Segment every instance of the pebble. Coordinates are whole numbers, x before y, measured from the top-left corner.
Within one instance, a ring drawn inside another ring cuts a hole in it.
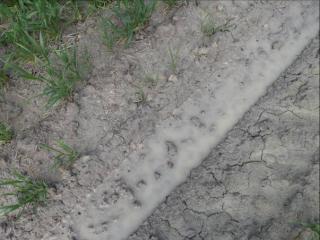
[[[205,55],[205,57],[208,53],[208,48],[200,48],[198,52],[199,55]]]
[[[173,82],[177,82],[178,80],[177,76],[175,75],[170,75],[168,79],[168,81]]]
[[[224,8],[223,5],[218,5],[217,8],[218,11],[223,11]]]

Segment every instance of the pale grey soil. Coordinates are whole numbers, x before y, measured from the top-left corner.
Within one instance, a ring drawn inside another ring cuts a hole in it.
[[[212,151],[199,167],[192,171],[188,180],[169,195],[166,199],[129,239],[134,240],[227,240],[231,239],[256,240],[277,240],[310,239],[310,234],[306,233],[299,223],[319,222],[319,72],[313,72],[318,69],[319,59],[319,39],[314,39],[302,54],[284,74],[268,89],[268,93],[254,106],[248,111],[240,122],[229,132],[224,140],[216,147]]]
[[[248,39],[265,30],[260,27],[271,19],[282,19],[282,11],[289,5],[289,1],[235,1],[226,8],[221,8],[219,1],[208,1],[197,7],[193,5],[167,11],[160,7],[154,15],[148,27],[138,35],[136,41],[127,49],[119,49],[112,53],[108,52],[101,42],[100,32],[96,18],[91,19],[69,31],[79,33],[79,46],[86,46],[92,57],[93,71],[87,82],[79,85],[72,100],[50,111],[44,109],[45,99],[33,97],[41,93],[42,85],[14,79],[0,100],[0,120],[9,122],[16,134],[13,143],[0,147],[0,176],[6,176],[13,168],[37,177],[44,177],[55,185],[51,190],[48,206],[40,208],[36,215],[28,211],[16,223],[9,218],[0,220],[0,240],[77,240],[71,221],[84,214],[87,196],[102,183],[110,180],[110,187],[105,196],[98,196],[93,205],[100,203],[113,204],[123,195],[133,194],[127,184],[118,178],[118,169],[131,152],[138,151],[144,139],[153,134],[158,123],[172,116],[173,110],[179,107],[198,89],[205,90],[210,83],[210,77],[217,76],[222,80],[228,67],[222,63],[232,60],[237,63],[250,64],[250,56],[243,47]],[[318,39],[315,39],[303,54],[269,90],[267,94],[251,109],[218,147],[214,148],[203,164],[192,172],[187,182],[175,190],[129,240],[155,239],[159,240],[194,239],[286,239],[297,236],[301,230],[294,222],[318,220],[319,167],[318,163],[319,141],[319,94]],[[51,161],[47,153],[36,147],[41,143],[53,143],[61,138],[81,152],[81,157],[71,171],[51,173],[46,170]],[[201,16],[205,10],[213,12],[218,26],[229,20],[238,27],[231,28],[231,32],[219,33],[211,38],[203,38],[200,29]],[[175,49],[181,48],[178,64],[178,70],[175,75],[170,68],[168,49],[170,45]],[[135,104],[135,92],[142,88],[148,97],[145,103]],[[288,35],[285,27],[280,31],[269,35],[270,40],[277,39],[284,41]],[[158,76],[156,84],[145,81],[146,75]]]

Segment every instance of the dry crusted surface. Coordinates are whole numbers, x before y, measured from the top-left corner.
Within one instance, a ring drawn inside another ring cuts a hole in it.
[[[110,174],[116,172],[121,163],[131,151],[138,149],[141,141],[153,133],[156,123],[167,118],[173,110],[181,105],[201,83],[198,79],[208,79],[212,74],[219,75],[223,67],[217,71],[212,68],[216,61],[226,61],[243,50],[238,46],[233,49],[224,49],[225,45],[237,42],[237,38],[246,39],[246,30],[257,31],[263,8],[280,8],[288,3],[268,3],[256,2],[234,3],[233,12],[225,13],[215,1],[208,6],[218,12],[214,15],[218,25],[223,23],[235,13],[242,22],[236,22],[239,26],[230,33],[219,33],[214,38],[204,39],[199,32],[200,17],[187,7],[167,13],[161,8],[155,13],[149,27],[137,36],[137,41],[128,49],[109,54],[102,45],[96,19],[89,20],[70,32],[79,32],[80,44],[86,45],[91,54],[94,68],[88,83],[79,86],[71,103],[67,103],[49,112],[44,112],[44,98],[33,98],[41,92],[42,85],[14,79],[0,100],[0,120],[9,121],[17,135],[12,143],[0,148],[0,174],[5,175],[14,167],[35,176],[43,175],[57,186],[50,190],[50,200],[47,207],[39,209],[38,215],[26,214],[17,222],[1,219],[0,230],[0,239],[36,240],[41,239],[54,239],[65,240],[74,239],[67,216],[73,214],[74,206],[78,204]],[[310,220],[317,209],[318,175],[317,155],[318,139],[318,75],[314,75],[309,68],[309,64],[317,65],[317,40],[312,45],[299,61],[296,69],[292,68],[268,93],[266,97],[244,119],[213,152],[203,164],[191,174],[190,179],[168,198],[138,231],[134,239],[181,239],[220,239],[228,239],[228,234],[235,239],[251,235],[266,239],[279,239],[275,236],[262,234],[296,234],[288,223],[297,219]],[[71,172],[54,173],[46,172],[50,160],[46,153],[36,148],[39,143],[51,143],[61,138],[80,151],[82,156]],[[168,46],[176,50],[183,40],[186,47],[181,48],[177,78],[170,78]],[[105,202],[116,202],[122,192],[128,192],[126,186],[119,181],[114,189],[105,198]],[[134,103],[135,92],[142,87],[147,94],[147,102],[139,105]],[[158,75],[158,80],[155,85],[144,81],[147,74]],[[257,11],[257,15],[244,20],[246,15]],[[273,18],[265,15],[263,19]],[[163,212],[159,218],[159,211]]]
[[[319,222],[319,72],[315,72],[311,69],[318,69],[319,59],[319,39],[315,39],[292,65],[268,90],[267,94],[263,97],[259,101],[227,135],[225,139],[216,147],[212,151],[200,166],[192,171],[187,181],[170,194],[166,199],[128,240],[209,240],[248,239],[252,240],[309,239],[311,234],[302,230],[299,222]]]

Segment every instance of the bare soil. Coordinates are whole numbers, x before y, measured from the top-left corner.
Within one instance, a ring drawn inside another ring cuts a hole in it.
[[[213,76],[218,86],[227,73],[228,64],[222,65],[231,59],[242,63],[250,62],[250,54],[247,59],[243,58],[243,50],[241,44],[252,38],[259,31],[263,32],[263,22],[269,21],[289,5],[288,1],[278,2],[248,1],[202,1],[199,6],[184,4],[178,8],[168,9],[165,5],[159,4],[148,25],[137,34],[132,44],[127,48],[118,48],[111,52],[103,45],[99,23],[99,17],[92,17],[69,30],[65,37],[65,41],[76,35],[81,49],[87,49],[90,54],[93,68],[89,79],[78,86],[71,100],[49,110],[45,109],[46,98],[37,96],[41,93],[43,86],[39,83],[17,79],[13,79],[0,97],[0,121],[8,122],[15,132],[15,137],[10,144],[0,146],[0,177],[8,176],[12,169],[16,169],[33,177],[46,179],[51,185],[48,205],[39,209],[35,215],[29,209],[17,222],[10,218],[0,220],[0,240],[14,239],[19,240],[70,240],[85,239],[77,235],[73,220],[81,217],[90,195],[108,178],[113,179],[114,183],[111,189],[106,189],[106,195],[99,200],[112,205],[123,195],[131,195],[131,190],[120,176],[120,165],[129,158],[130,153],[140,151],[144,140],[155,133],[155,127],[164,120],[173,117],[173,112],[198,90],[208,89]],[[52,160],[47,152],[37,147],[42,143],[52,145],[60,138],[80,152],[81,156],[70,171],[49,171]],[[201,32],[201,22],[208,13],[212,13],[217,26],[230,22],[230,32],[220,32],[211,37],[205,37]],[[171,67],[169,48],[177,53],[177,68],[175,72]],[[146,97],[145,101],[137,102],[138,94],[141,90]],[[139,202],[134,202],[133,207],[139,207]],[[286,37],[286,30],[279,34]],[[276,38],[277,32],[269,38]],[[196,118],[194,124],[199,124]]]

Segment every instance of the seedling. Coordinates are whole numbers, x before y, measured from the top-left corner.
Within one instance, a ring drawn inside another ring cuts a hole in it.
[[[134,103],[138,104],[137,105],[145,103],[147,99],[147,97],[145,93],[141,87],[140,89],[135,92],[135,98]]]
[[[215,22],[212,16],[207,15],[202,21],[201,24],[201,30],[202,32],[205,36],[210,37],[217,33],[218,32],[226,32],[231,31],[228,29],[232,26],[228,23],[231,21],[227,21],[225,24],[218,26],[216,26]]]
[[[47,200],[48,188],[47,184],[44,181],[40,180],[31,179],[30,177],[22,175],[21,173],[15,172],[12,178],[4,179],[0,180],[0,187],[5,187],[12,188],[13,191],[2,194],[2,196],[6,196],[13,197],[16,199],[15,203],[6,205],[0,206],[0,217],[7,215],[16,211],[20,211],[17,216],[19,217],[27,207],[31,206],[35,210],[40,205],[46,203]]]
[[[148,87],[155,87],[157,84],[159,80],[159,78],[157,74],[156,76],[152,75],[149,74],[145,76],[144,81],[144,82],[147,86]]]
[[[156,0],[150,0],[146,2],[143,0],[117,0],[115,4],[112,9],[113,17],[112,15],[112,20],[108,19],[104,19],[101,25],[103,32],[103,38],[105,43],[109,49],[113,48],[115,44],[123,42],[127,45],[131,42],[136,32],[138,32],[146,23],[150,18],[156,4]]]
[[[179,54],[179,50],[173,51],[171,47],[170,46],[168,50],[169,52],[170,61],[169,65],[172,72],[176,74],[177,72],[177,67]]]
[[[0,90],[4,88],[9,80],[9,77],[5,70],[2,68],[0,68]]]
[[[4,144],[10,142],[12,140],[13,136],[13,131],[9,128],[11,127],[9,127],[3,123],[0,122],[0,144]]]
[[[56,169],[61,168],[69,169],[79,157],[79,153],[72,148],[72,147],[60,140],[56,142],[56,147],[53,147],[46,144],[41,144],[40,147],[54,154],[53,158],[54,162],[52,166],[52,169]]]

